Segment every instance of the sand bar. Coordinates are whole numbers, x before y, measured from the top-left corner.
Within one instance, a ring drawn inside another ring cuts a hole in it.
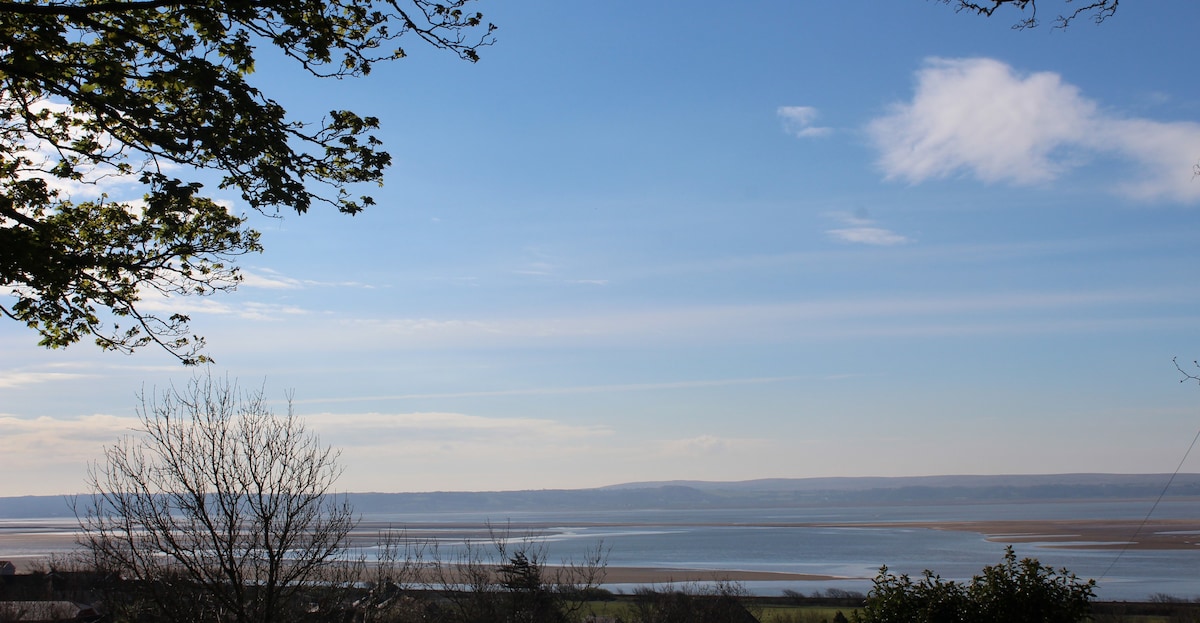
[[[607,567],[604,578],[604,584],[635,584],[646,585],[680,583],[718,581],[735,581],[739,582],[760,581],[828,581],[848,578],[825,575],[736,570],[708,570],[630,567]]]
[[[1017,520],[885,522],[722,522],[628,523],[580,522],[546,524],[534,522],[511,523],[502,525],[510,536],[550,534],[561,528],[610,528],[614,529],[644,527],[715,527],[874,528],[881,529],[916,528],[979,533],[990,541],[1006,543],[1037,543],[1050,547],[1085,549],[1134,549],[1155,550],[1200,548],[1200,518],[1139,520],[1131,519]],[[409,535],[418,539],[425,535],[442,536],[450,534],[448,530],[479,529],[478,523],[452,526],[445,524],[409,524],[403,527]],[[359,536],[378,535],[378,529],[389,527],[381,524],[365,523],[359,530]],[[480,529],[475,537],[487,538],[489,532]]]
[[[1016,520],[940,522],[896,522],[837,524],[822,524],[827,527],[887,528],[923,528],[937,530],[972,532],[984,535],[987,540],[1004,543],[1037,543],[1046,547],[1106,550],[1118,549],[1155,550],[1200,549],[1200,519],[1172,519],[1167,520]]]

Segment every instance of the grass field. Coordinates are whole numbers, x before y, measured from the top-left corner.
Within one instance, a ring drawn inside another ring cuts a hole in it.
[[[848,619],[852,616],[853,608],[841,608],[822,606],[797,606],[770,605],[762,607],[758,615],[761,623],[832,623],[839,611]]]
[[[1200,621],[1200,608],[1195,604],[1112,603],[1101,602],[1094,605],[1093,623],[1188,623]],[[850,621],[856,608],[822,605],[797,605],[774,603],[757,603],[751,599],[746,601],[747,608],[763,623],[833,623],[839,611]],[[583,612],[627,621],[636,619],[633,602],[627,599],[588,602],[584,607]]]

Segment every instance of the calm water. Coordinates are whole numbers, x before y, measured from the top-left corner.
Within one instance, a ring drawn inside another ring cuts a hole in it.
[[[609,566],[755,570],[831,575],[850,579],[831,581],[746,582],[747,589],[760,594],[778,594],[788,588],[806,593],[833,588],[866,592],[879,567],[885,563],[892,572],[918,574],[928,567],[946,578],[964,580],[1003,557],[1004,544],[988,542],[978,534],[906,528],[829,528],[716,525],[725,523],[856,522],[1075,519],[1142,519],[1150,503],[1108,502],[1104,503],[1004,504],[836,507],[811,509],[723,510],[659,510],[535,513],[419,513],[364,516],[363,520],[408,528],[410,536],[437,533],[452,543],[459,538],[481,539],[480,525],[487,522],[500,527],[510,523],[513,537],[530,531],[547,548],[549,561],[579,560],[599,543],[609,550]],[[1169,551],[1058,550],[1033,544],[1017,544],[1018,557],[1032,557],[1055,567],[1066,567],[1081,577],[1098,579],[1098,598],[1116,600],[1143,600],[1159,592],[1190,599],[1200,596],[1200,551],[1183,550]],[[0,559],[38,555],[70,549],[72,522],[59,520],[13,520],[0,522]],[[1200,501],[1162,502],[1152,517],[1156,519],[1200,517]],[[634,586],[613,586],[619,590],[633,590]]]
[[[807,593],[832,587],[866,592],[880,566],[886,564],[892,572],[916,575],[928,567],[946,578],[967,580],[984,566],[1001,561],[1005,544],[988,542],[979,534],[906,528],[838,528],[727,526],[710,524],[814,522],[880,522],[1072,519],[1143,519],[1151,506],[1149,502],[1093,502],[1083,503],[838,507],[811,509],[632,511],[491,514],[487,516],[470,513],[365,517],[397,524],[511,522],[517,535],[525,523],[550,527],[537,537],[547,546],[550,560],[580,559],[601,540],[609,552],[609,565],[618,566],[756,570],[815,574],[864,579],[800,582],[747,582],[748,589],[760,594],[778,594],[787,588]],[[1169,551],[1060,550],[1033,544],[1016,544],[1018,557],[1033,557],[1050,566],[1068,568],[1082,578],[1098,579],[1097,597],[1114,600],[1143,600],[1158,592],[1188,598],[1200,597],[1200,551],[1183,550]],[[1152,516],[1156,519],[1200,517],[1200,501],[1162,502]],[[595,527],[577,526],[589,522],[618,524]]]

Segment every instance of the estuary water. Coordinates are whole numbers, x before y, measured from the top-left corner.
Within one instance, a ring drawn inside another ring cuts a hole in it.
[[[372,536],[381,526],[402,529],[413,539],[437,538],[448,548],[467,540],[487,541],[487,523],[515,538],[528,538],[545,548],[548,562],[579,561],[599,545],[608,552],[608,566],[715,570],[738,570],[798,573],[838,577],[834,580],[742,582],[746,589],[756,594],[777,595],[789,589],[808,594],[833,588],[866,592],[882,564],[892,572],[916,575],[929,568],[947,579],[968,580],[985,566],[1001,562],[1005,546],[977,534],[900,526],[868,527],[823,527],[778,525],[802,523],[833,523],[846,524],[954,521],[1144,519],[1151,507],[1151,501],[1010,503],[926,505],[877,505],[756,509],[656,510],[620,510],[576,512],[394,513],[364,515],[358,542],[369,554]],[[1082,578],[1096,578],[1098,599],[1141,601],[1159,593],[1187,599],[1200,598],[1200,550],[1118,550],[1056,549],[1044,543],[1016,543],[1017,557],[1032,557],[1056,568],[1066,567]],[[0,560],[27,558],[72,550],[74,521],[61,519],[0,520]],[[1155,508],[1152,519],[1200,518],[1200,500],[1166,500]],[[609,585],[612,590],[631,592],[637,585]]]
[[[743,582],[752,593],[771,595],[792,589],[807,594],[832,588],[865,592],[883,564],[892,572],[916,575],[929,568],[947,579],[968,580],[985,566],[1001,562],[1006,544],[989,541],[981,534],[906,527],[802,527],[752,524],[922,522],[943,521],[1145,519],[1153,501],[1122,502],[1015,503],[930,505],[845,506],[817,508],[688,510],[624,510],[579,512],[406,514],[369,516],[363,519],[398,526],[459,526],[465,536],[479,537],[477,525],[508,526],[513,537],[524,533],[545,546],[548,561],[580,560],[601,542],[611,567],[647,567],[697,569],[767,571],[836,576],[839,580]],[[1160,593],[1188,599],[1200,597],[1200,550],[1099,550],[1054,548],[1045,543],[1015,543],[1018,558],[1031,557],[1056,568],[1065,567],[1083,579],[1096,578],[1098,599],[1141,601]],[[1154,511],[1153,519],[1200,518],[1200,501],[1162,501]],[[637,586],[611,585],[611,589],[631,591]]]

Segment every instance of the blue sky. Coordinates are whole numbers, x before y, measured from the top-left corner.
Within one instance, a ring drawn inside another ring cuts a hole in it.
[[[1200,387],[1181,383],[1170,360],[1200,358],[1200,178],[1200,88],[1192,78],[1200,4],[1179,0],[1123,6],[1113,19],[1055,30],[1048,24],[1063,5],[1042,2],[1043,27],[1015,32],[1016,12],[981,19],[929,1],[755,2],[732,12],[728,3],[558,2],[480,3],[499,39],[474,66],[409,43],[410,57],[348,82],[308,80],[288,65],[264,59],[255,79],[301,119],[338,107],[378,116],[394,162],[375,207],[355,218],[322,212],[252,220],[263,233],[265,254],[244,259],[246,281],[234,294],[146,303],[191,312],[194,330],[208,336],[213,372],[265,390],[281,411],[292,391],[295,411],[342,453],[344,490],[403,491],[585,487],[640,480],[879,475],[1172,471],[1200,424]],[[192,373],[160,352],[114,355],[84,343],[59,352],[38,349],[34,334],[11,322],[0,325],[0,455],[31,477],[0,480],[0,495],[68,493],[81,489],[87,463],[132,425],[138,393],[186,381]],[[1183,467],[1200,472],[1200,456]]]

